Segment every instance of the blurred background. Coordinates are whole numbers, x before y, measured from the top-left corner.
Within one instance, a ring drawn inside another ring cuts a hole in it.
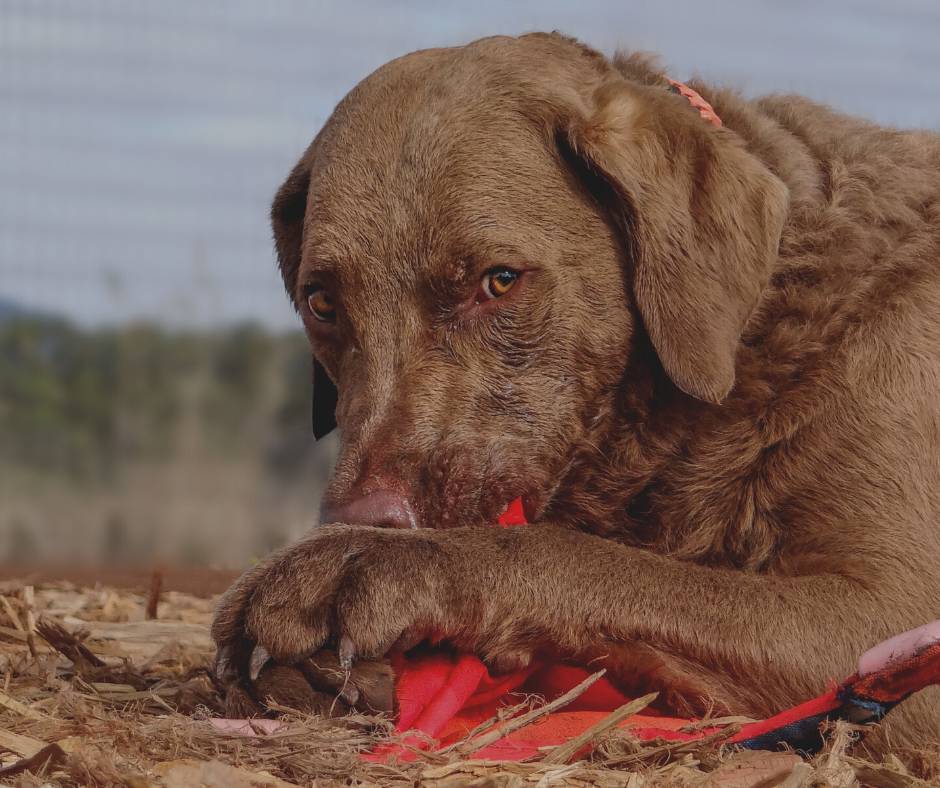
[[[0,0],[0,564],[16,569],[37,565],[242,567],[312,525],[335,447],[313,443],[309,427],[309,356],[277,275],[267,221],[268,201],[337,101],[358,81],[387,60],[414,49],[460,43],[485,35],[559,28],[611,54],[616,48],[656,50],[679,80],[695,74],[738,87],[747,94],[797,91],[887,124],[940,129],[940,4],[933,0],[644,1],[480,0],[474,4],[231,0]]]

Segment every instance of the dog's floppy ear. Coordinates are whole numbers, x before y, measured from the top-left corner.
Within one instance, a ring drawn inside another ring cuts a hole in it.
[[[314,437],[318,440],[333,431],[336,427],[335,411],[338,399],[338,391],[322,365],[314,358],[313,366],[312,426]]]
[[[310,169],[306,154],[292,171],[277,192],[271,208],[271,221],[279,267],[288,294],[293,301],[296,296],[297,278],[301,261],[304,221],[310,181]]]
[[[271,211],[271,220],[279,266],[285,287],[292,300],[296,297],[297,279],[301,261],[304,221],[310,181],[310,171],[307,154],[292,171],[275,196]],[[338,398],[337,389],[322,365],[314,357],[313,362],[312,430],[318,440],[336,428],[335,412]]]
[[[679,97],[662,88],[610,77],[597,88],[587,103],[588,117],[570,116],[559,131],[560,138],[594,172],[602,176],[614,193],[615,211],[625,231],[632,258],[632,287],[636,304],[653,345],[667,374],[680,389],[702,400],[717,403],[726,397],[734,385],[736,352],[744,326],[756,306],[775,260],[788,204],[788,189],[757,158],[748,152],[733,131],[712,126]]]

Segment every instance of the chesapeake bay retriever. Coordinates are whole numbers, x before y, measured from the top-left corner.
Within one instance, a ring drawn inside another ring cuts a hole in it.
[[[254,643],[284,665],[333,643],[343,664],[381,655],[435,632],[502,669],[524,664],[535,651],[606,664],[625,687],[660,688],[675,709],[765,716],[805,699],[852,672],[857,654],[890,635],[940,617],[940,135],[884,129],[792,95],[749,100],[699,82],[690,83],[714,108],[723,125],[707,122],[647,57],[602,55],[560,34],[487,38],[462,47],[414,52],[379,69],[344,98],[276,195],[271,216],[283,279],[304,323],[317,362],[317,431],[341,427],[342,451],[323,507],[324,525],[247,572],[222,599],[214,625],[221,676],[244,683]],[[940,704],[923,693],[884,727],[897,744],[922,745],[940,736]],[[530,527],[491,527],[508,502],[522,496]]]

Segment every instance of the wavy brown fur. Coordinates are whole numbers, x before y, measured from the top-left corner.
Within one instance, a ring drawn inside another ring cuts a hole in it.
[[[856,654],[885,637],[940,616],[940,138],[935,133],[888,130],[791,95],[752,100],[694,81],[725,123],[716,130],[669,90],[655,61],[635,55],[607,59],[569,38],[538,34],[412,54],[381,68],[344,99],[280,191],[272,211],[282,273],[308,329],[314,353],[338,387],[343,448],[326,504],[338,512],[375,491],[398,497],[429,530],[415,533],[340,525],[321,530],[251,571],[227,596],[215,625],[216,639],[243,659],[256,640],[281,659],[294,659],[341,635],[355,653],[379,653],[399,639],[437,632],[508,667],[545,648],[572,658],[605,657],[628,684],[639,676],[672,691],[675,704],[762,716],[810,696],[852,671]],[[908,705],[885,730],[898,741],[920,744],[940,735],[937,694]],[[498,263],[528,270],[506,298],[477,307],[468,302],[484,269]],[[524,493],[536,524],[508,533],[487,528],[507,501]],[[339,308],[335,328],[318,323],[305,305],[305,287],[329,287]]]

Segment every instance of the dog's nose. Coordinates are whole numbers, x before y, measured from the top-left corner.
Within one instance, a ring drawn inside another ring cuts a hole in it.
[[[409,501],[403,495],[387,490],[378,490],[336,507],[329,507],[323,512],[322,522],[328,523],[332,522],[398,528],[418,528],[417,517]]]

